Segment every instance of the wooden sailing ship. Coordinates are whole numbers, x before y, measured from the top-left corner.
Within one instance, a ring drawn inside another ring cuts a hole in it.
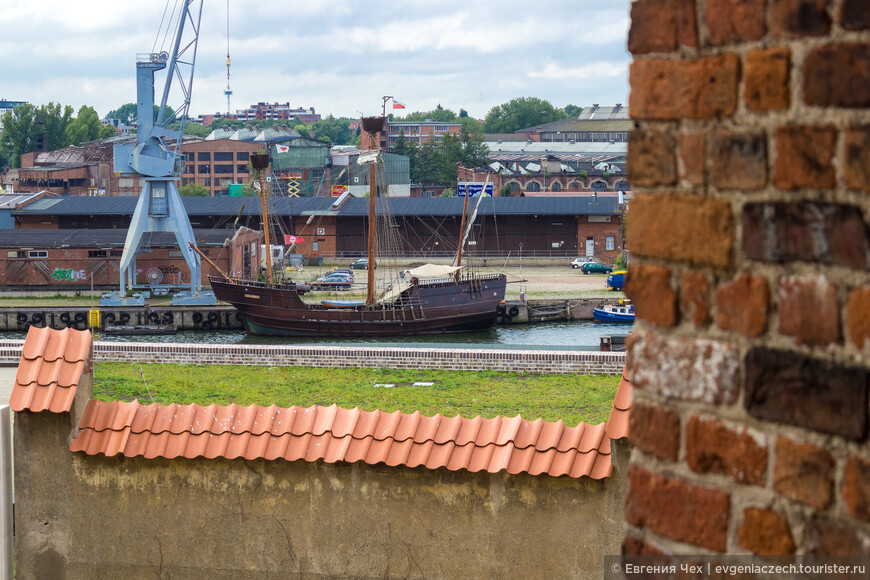
[[[287,336],[398,336],[482,330],[492,327],[496,323],[498,305],[504,300],[506,278],[504,274],[476,275],[462,272],[461,257],[462,240],[453,266],[427,265],[406,271],[384,290],[377,292],[374,278],[376,206],[376,164],[380,162],[379,152],[375,151],[360,156],[360,163],[370,163],[370,176],[367,290],[367,299],[356,304],[325,301],[319,304],[307,303],[300,297],[311,289],[307,285],[292,282],[272,283],[270,256],[268,251],[266,281],[235,279],[225,275],[209,277],[212,288],[218,300],[232,304],[240,313],[247,331],[253,334]],[[268,154],[251,156],[253,168],[261,172],[268,167]],[[264,224],[268,224],[266,216],[265,188],[260,187],[263,198]],[[268,227],[265,227],[266,247],[269,247]]]

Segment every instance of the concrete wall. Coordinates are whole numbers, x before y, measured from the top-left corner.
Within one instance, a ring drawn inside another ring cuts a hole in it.
[[[586,578],[602,576],[602,554],[617,554],[621,540],[627,449],[616,442],[614,476],[605,481],[386,467],[381,465],[211,459],[177,460],[90,456],[68,452],[72,423],[70,414],[24,413],[15,416],[16,572],[18,579],[43,578],[187,578],[449,578]],[[85,400],[87,389],[79,389],[77,405]]]

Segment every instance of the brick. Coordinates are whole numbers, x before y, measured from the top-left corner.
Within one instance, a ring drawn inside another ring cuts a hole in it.
[[[849,514],[862,519],[870,521],[870,461],[856,456],[850,456],[845,468],[842,489],[842,495],[847,507]]]
[[[870,535],[848,523],[821,516],[815,514],[805,526],[805,542],[808,554],[819,555],[837,555],[842,556],[870,554]]]
[[[739,352],[735,346],[715,341],[695,339],[664,338],[649,332],[635,330],[631,334],[630,350],[626,362],[634,386],[666,397],[704,402],[710,404],[729,404],[735,402],[737,395],[737,371],[739,367]]]
[[[675,151],[677,142],[669,132],[653,129],[638,129],[631,132],[629,138],[627,165],[627,176],[634,187],[650,187],[675,185],[677,177]]]
[[[860,367],[850,367],[823,360],[813,359],[797,353],[763,348],[753,348],[746,354],[744,380],[744,405],[750,415],[759,419],[788,424],[863,442],[867,436],[868,412],[868,391],[867,370]]]
[[[782,127],[776,130],[776,159],[774,167],[774,185],[781,190],[793,190],[801,188],[822,189],[830,189],[836,186],[836,177],[832,161],[835,152],[836,132],[833,127]]]
[[[621,551],[623,555],[663,556],[663,552],[654,546],[648,544],[639,539],[632,536],[627,536],[623,542]]]
[[[823,276],[792,276],[783,278],[779,284],[778,297],[779,333],[794,337],[796,344],[814,346],[818,347],[840,342],[840,325],[836,286]]]
[[[752,111],[763,111],[780,110],[788,108],[790,104],[790,49],[783,47],[777,47],[768,49],[751,50],[746,54],[743,97],[747,108]]]
[[[820,510],[826,509],[831,503],[833,491],[833,475],[834,461],[829,452],[809,443],[800,443],[781,436],[776,439],[773,481],[775,490],[789,498],[803,503]]]
[[[707,0],[706,11],[706,20],[710,44],[719,45],[730,43],[760,40],[766,33],[765,0]]]
[[[762,132],[754,132],[750,133],[730,131],[718,131],[714,134],[711,144],[711,181],[719,189],[756,190],[765,186],[767,182],[767,150],[766,135]]]
[[[647,528],[660,535],[718,552],[724,552],[726,548],[730,495],[724,491],[696,486],[657,474],[632,465],[629,471],[629,487],[625,508],[626,521],[631,525]]]
[[[728,54],[691,60],[646,59],[633,61],[630,66],[630,108],[633,118],[655,120],[710,119],[729,117],[736,111],[740,64],[737,55]]]
[[[839,22],[844,29],[849,30],[866,30],[870,29],[870,4],[865,0],[844,0],[839,16]]]
[[[686,429],[686,462],[693,471],[700,473],[715,473],[725,475],[740,483],[763,485],[766,473],[768,452],[765,444],[761,443],[745,428],[738,430],[729,428],[718,419],[695,415],[689,419]]]
[[[848,129],[844,133],[845,156],[844,161],[844,179],[849,188],[870,192],[870,127],[864,127]]]
[[[680,304],[682,312],[697,326],[705,326],[709,319],[710,300],[709,295],[710,284],[705,274],[696,270],[687,269],[683,271],[680,288]]]
[[[870,44],[853,42],[819,46],[810,51],[804,62],[803,87],[803,96],[805,104],[824,107],[844,107],[853,108],[870,107]]]
[[[796,547],[792,537],[788,520],[780,514],[772,510],[753,507],[744,509],[742,522],[738,531],[738,544],[743,548],[761,555],[786,555],[795,553]]]
[[[684,261],[692,264],[726,268],[731,264],[734,233],[734,222],[730,204],[725,201],[691,196],[638,194],[633,198],[631,208],[632,218],[626,221],[627,238],[635,255],[653,257],[674,261]]]
[[[772,0],[770,11],[770,33],[777,38],[790,38],[810,36],[823,36],[829,32],[831,25],[831,20],[826,10],[829,0]]]
[[[864,287],[855,289],[850,293],[847,304],[847,311],[846,315],[847,325],[847,334],[850,342],[855,345],[858,349],[863,349],[870,344],[870,288]]]
[[[660,52],[673,52],[682,46],[697,47],[697,27],[693,0],[639,0],[631,4],[631,26],[628,37],[628,49],[630,53],[638,55]]]
[[[677,295],[670,285],[671,272],[669,268],[652,265],[630,265],[625,285],[625,294],[632,300],[638,317],[654,325],[664,328],[674,326],[677,322]]]
[[[720,283],[715,292],[716,313],[715,318],[716,325],[721,329],[727,331],[736,331],[749,338],[757,337],[764,333],[767,327],[767,319],[769,311],[770,293],[767,282],[763,277],[746,274],[741,274],[738,278],[730,282]]]
[[[629,430],[631,441],[636,448],[665,460],[674,461],[678,460],[680,441],[680,419],[678,414],[666,406],[651,404],[637,403],[632,406],[630,417],[630,425]]]
[[[706,183],[705,178],[706,149],[705,144],[706,134],[702,131],[680,133],[678,138],[679,144],[679,177],[681,181],[690,186],[702,186]]]
[[[743,248],[750,259],[778,263],[801,261],[841,266],[866,270],[870,268],[870,231],[859,208],[845,204],[797,203],[750,203],[745,205],[743,211]]]

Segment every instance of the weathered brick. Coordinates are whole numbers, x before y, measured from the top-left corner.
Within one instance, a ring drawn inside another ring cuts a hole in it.
[[[704,326],[708,322],[710,302],[709,294],[710,284],[706,275],[702,272],[695,270],[688,269],[683,271],[680,290],[680,302],[681,308],[685,316],[689,317],[696,326]]]
[[[743,548],[762,555],[786,555],[795,553],[796,546],[793,540],[788,520],[783,516],[773,510],[754,507],[744,509],[742,522],[738,531],[738,544]]]
[[[805,104],[825,107],[870,107],[870,43],[856,43],[852,42],[819,46],[811,50],[804,61],[803,91]]]
[[[830,453],[809,443],[800,443],[781,436],[776,439],[773,482],[775,490],[792,499],[822,510],[827,508],[831,503],[833,491],[832,471],[834,466],[834,460]]]
[[[649,453],[661,459],[672,461],[676,461],[679,455],[680,437],[680,419],[677,413],[665,406],[654,404],[635,403],[632,407],[630,415],[630,425],[629,430],[631,441],[636,448]]]
[[[754,50],[748,52],[745,59],[745,77],[743,97],[747,108],[753,111],[768,111],[788,108],[790,101],[790,50],[784,46],[775,48]]]
[[[736,111],[740,64],[737,55],[727,54],[692,60],[672,60],[656,59],[634,60],[630,66],[630,109],[634,118],[655,120],[710,119],[731,116]]]
[[[677,323],[677,294],[670,284],[671,273],[670,269],[662,266],[648,265],[632,265],[626,278],[625,293],[632,300],[638,317],[654,325],[661,327],[671,327]]]
[[[744,404],[750,415],[760,419],[789,424],[861,441],[867,438],[868,410],[868,391],[867,370],[860,367],[848,367],[828,361],[813,359],[796,353],[765,348],[751,348],[745,359],[745,383]]]
[[[870,535],[852,525],[842,521],[816,515],[805,525],[805,541],[808,554],[819,555],[839,555],[843,556],[856,555],[865,555],[870,554]]]
[[[870,520],[870,462],[858,456],[851,456],[848,461],[845,469],[842,490],[842,495],[850,514],[861,519]]]
[[[776,159],[774,167],[774,185],[781,190],[792,190],[801,188],[822,189],[830,189],[836,186],[836,177],[832,161],[835,149],[836,131],[831,127],[782,127],[776,130]]]
[[[765,0],[707,0],[706,9],[706,21],[711,44],[718,45],[735,42],[760,40],[766,31]]]
[[[646,543],[639,539],[629,535],[625,539],[622,545],[622,555],[641,555],[646,556],[659,555],[663,555],[663,552],[657,548]]]
[[[756,190],[765,186],[767,182],[767,143],[765,133],[761,132],[748,133],[731,131],[717,131],[714,136],[711,143],[711,180],[715,186],[721,189]]]
[[[831,20],[826,10],[829,0],[772,0],[770,11],[770,33],[777,38],[789,38],[807,36],[821,36],[830,32]]]
[[[626,224],[628,242],[635,255],[654,257],[675,261],[685,261],[693,264],[726,267],[731,264],[734,232],[733,214],[729,203],[721,200],[677,195],[662,195],[638,194],[633,198],[631,209],[632,217]]]
[[[767,327],[767,319],[769,310],[770,294],[767,282],[764,278],[743,273],[733,281],[720,283],[715,292],[716,313],[715,320],[718,327],[723,330],[733,330],[751,338],[757,337],[764,333]]]
[[[633,54],[639,55],[660,52],[673,52],[681,46],[697,47],[697,27],[693,1],[689,0],[639,0],[631,4],[631,26],[628,37],[628,50]]]
[[[779,327],[780,333],[794,337],[797,345],[822,346],[840,342],[840,325],[836,286],[820,274],[814,277],[802,276],[785,277],[780,281],[778,295]]]
[[[870,344],[870,288],[864,287],[855,289],[850,293],[847,304],[847,311],[846,315],[847,325],[847,332],[849,340],[853,344],[859,349],[863,349]]]
[[[865,0],[844,0],[839,17],[839,22],[844,29],[851,30],[865,30],[870,29],[870,4]]]
[[[731,429],[718,419],[695,415],[689,419],[686,429],[686,462],[692,470],[701,473],[716,473],[728,476],[740,483],[763,485],[766,473],[768,452],[766,444],[759,442],[745,427],[741,429]]]
[[[847,129],[844,133],[845,156],[843,166],[845,183],[851,188],[870,192],[870,127],[864,127]]]
[[[839,204],[811,203],[751,203],[744,206],[743,215],[744,234],[743,247],[749,259],[781,263],[796,261],[814,262],[870,270],[870,242],[870,232],[860,209],[854,206]]]
[[[626,521],[631,525],[647,528],[663,536],[719,552],[724,552],[726,548],[730,495],[724,491],[691,485],[683,481],[671,479],[634,466],[629,469],[629,487],[625,508]]]
[[[675,149],[676,151],[676,140],[669,132],[653,129],[638,129],[631,132],[629,139],[627,163],[627,173],[632,185],[636,187],[649,187],[675,185],[677,177]]]
[[[684,132],[679,134],[679,177],[682,182],[690,186],[703,186],[705,183],[705,173],[706,151],[705,143],[706,139],[706,133],[702,131],[696,131],[692,132]]]
[[[709,404],[728,404],[735,401],[737,394],[738,349],[731,345],[710,340],[662,338],[653,333],[634,330],[631,335],[630,351],[626,363],[634,386],[668,397],[705,402]]]

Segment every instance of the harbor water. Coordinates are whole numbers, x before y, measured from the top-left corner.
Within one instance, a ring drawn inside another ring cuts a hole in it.
[[[499,325],[491,329],[479,332],[416,336],[406,339],[400,339],[393,337],[375,338],[275,337],[248,335],[242,330],[196,331],[181,331],[174,335],[158,336],[108,336],[96,330],[94,340],[120,342],[189,343],[206,344],[291,344],[315,346],[322,345],[348,346],[419,347],[561,350],[599,350],[601,335],[626,335],[631,329],[631,325],[585,321],[528,324]],[[23,339],[25,332],[2,332],[3,337]]]

